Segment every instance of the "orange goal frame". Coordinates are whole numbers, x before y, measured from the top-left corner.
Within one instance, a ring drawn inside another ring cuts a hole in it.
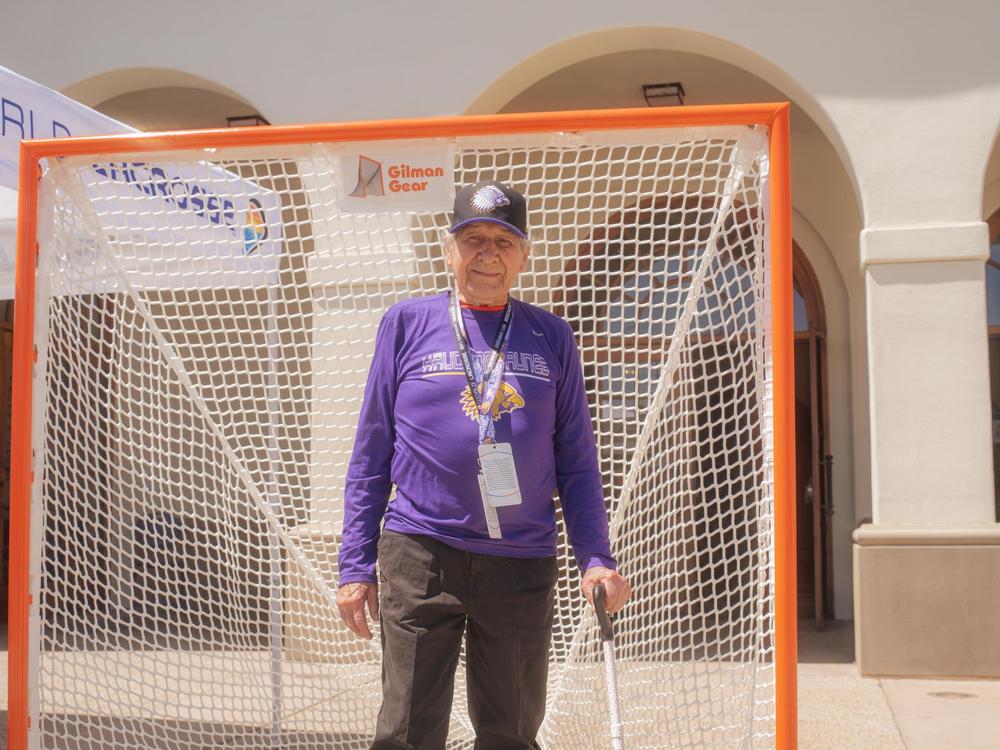
[[[22,141],[20,151],[15,304],[10,503],[8,741],[10,750],[26,750],[30,725],[29,691],[30,529],[32,484],[35,480],[31,442],[33,369],[37,356],[34,338],[35,273],[38,253],[37,230],[38,189],[42,159],[114,152],[138,153],[159,150],[204,149],[347,141],[661,127],[704,127],[726,125],[760,125],[768,128],[772,320],[773,416],[774,420],[776,749],[795,750],[797,743],[796,519],[795,510],[792,247],[790,185],[789,103],[756,104],[470,116],[332,124],[279,126]]]

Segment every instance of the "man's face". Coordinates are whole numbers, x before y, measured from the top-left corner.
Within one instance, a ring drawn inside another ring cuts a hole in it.
[[[451,242],[447,243],[447,262],[454,275],[461,294],[468,303],[481,305],[503,304],[519,273],[526,268],[528,255],[528,243],[515,233],[496,223],[476,221],[461,228]]]

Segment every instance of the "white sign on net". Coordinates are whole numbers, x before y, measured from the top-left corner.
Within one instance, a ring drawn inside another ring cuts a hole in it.
[[[277,194],[218,166],[204,162],[171,167],[136,161],[98,164],[78,178],[84,182],[85,199],[107,242],[123,248],[116,254],[134,288],[244,287],[266,283],[266,274],[277,270],[282,233],[280,200]],[[0,66],[0,187],[17,189],[20,140],[24,139],[129,133],[139,131]],[[0,293],[13,297],[13,251],[8,258],[0,258]],[[92,278],[83,290],[71,288],[70,292],[110,290],[118,287],[109,278]]]
[[[428,144],[400,144],[386,147],[369,145],[360,151],[357,147],[337,148],[337,206],[342,211],[350,213],[375,213],[429,211],[451,211],[455,195],[454,164],[454,147],[445,140]]]
[[[115,247],[119,270],[134,289],[231,288],[264,285],[279,264],[282,233],[281,206],[278,194],[221,167],[207,162],[171,165],[134,161],[128,162],[97,163],[79,173],[90,206],[106,240]]]

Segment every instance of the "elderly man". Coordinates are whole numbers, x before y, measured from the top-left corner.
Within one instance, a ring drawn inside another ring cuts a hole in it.
[[[611,554],[601,480],[579,356],[570,326],[551,313],[511,298],[508,293],[528,261],[527,212],[523,196],[505,184],[490,181],[464,187],[456,196],[453,227],[443,244],[455,289],[432,297],[414,299],[392,306],[380,323],[347,478],[338,604],[346,625],[360,637],[372,638],[365,610],[381,618],[383,697],[372,748],[440,749],[445,746],[459,649],[465,636],[469,711],[480,750],[538,748],[535,737],[543,717],[557,568],[553,495],[558,489],[568,533],[582,575],[582,591],[589,601],[597,581],[606,585],[609,612],[621,609],[631,593]],[[388,504],[392,484],[397,494]]]

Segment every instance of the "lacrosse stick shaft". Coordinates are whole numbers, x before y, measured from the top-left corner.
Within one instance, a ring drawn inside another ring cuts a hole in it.
[[[620,711],[615,656],[613,628],[611,621],[606,609],[606,596],[604,586],[601,582],[594,587],[593,597],[594,605],[601,631],[608,701],[610,730],[612,750],[624,750],[623,732]]]

